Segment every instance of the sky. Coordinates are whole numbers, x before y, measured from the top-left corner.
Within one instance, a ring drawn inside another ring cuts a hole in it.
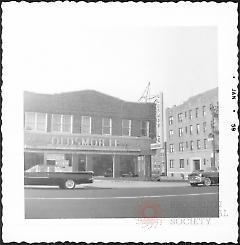
[[[4,16],[5,30],[2,41],[6,40],[3,48],[5,56],[3,62],[8,62],[3,71],[9,71],[11,79],[25,90],[42,93],[56,93],[79,90],[92,89],[129,101],[138,101],[150,81],[150,95],[155,95],[162,91],[164,95],[164,106],[169,107],[182,103],[192,96],[218,86],[217,61],[217,28],[213,26],[164,26],[157,23],[153,25],[137,23],[138,25],[115,22],[119,16],[111,14],[111,19],[103,19],[104,11],[69,7],[65,8],[42,4],[37,7],[29,5],[20,5],[16,8],[8,8],[7,14]]]

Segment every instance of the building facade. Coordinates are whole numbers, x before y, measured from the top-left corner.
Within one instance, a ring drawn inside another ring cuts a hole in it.
[[[154,103],[141,103],[127,102],[114,97],[91,90],[80,91],[56,94],[40,94],[29,92],[24,92],[24,166],[25,170],[37,165],[41,165],[48,166],[51,172],[51,166],[59,166],[63,167],[68,171],[94,171],[94,175],[104,175],[105,172],[110,169],[114,178],[130,172],[144,178],[150,177],[151,173],[151,153],[150,144],[156,140],[156,126],[155,117],[156,107]]]
[[[170,176],[181,177],[185,178],[192,171],[200,169],[205,169],[212,166],[218,167],[219,163],[219,159],[218,154],[219,150],[218,145],[219,140],[218,121],[218,88],[216,88],[192,97],[182,104],[171,108],[166,109],[167,158],[167,175]]]

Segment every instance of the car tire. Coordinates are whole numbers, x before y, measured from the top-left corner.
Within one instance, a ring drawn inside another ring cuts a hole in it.
[[[64,184],[64,188],[67,189],[74,189],[75,187],[75,181],[71,179],[69,179],[65,181]]]
[[[198,184],[194,183],[190,183],[191,186],[194,187],[198,186]]]
[[[204,183],[205,186],[209,186],[213,183],[212,182],[210,178],[205,178]]]

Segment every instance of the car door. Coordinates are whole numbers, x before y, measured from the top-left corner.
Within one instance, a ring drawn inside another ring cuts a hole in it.
[[[25,172],[24,175],[24,184],[27,185],[48,185],[49,183],[49,174],[46,172]]]

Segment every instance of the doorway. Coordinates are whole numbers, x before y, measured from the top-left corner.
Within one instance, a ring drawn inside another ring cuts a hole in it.
[[[193,170],[200,170],[200,160],[199,159],[195,159],[194,161],[193,159]]]

